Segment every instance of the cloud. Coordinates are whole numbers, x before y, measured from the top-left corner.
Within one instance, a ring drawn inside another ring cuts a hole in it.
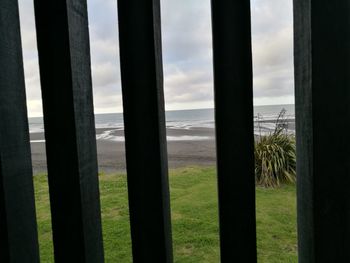
[[[167,109],[213,107],[213,85],[212,52],[210,0],[162,0],[161,2],[165,100]],[[254,81],[254,99],[257,104],[271,103],[275,104],[289,102],[293,103],[293,51],[292,0],[252,0],[251,10],[252,18]],[[88,0],[90,40],[95,112],[114,112],[122,110],[121,87],[118,40],[117,1],[113,0]],[[32,1],[19,0],[21,19],[22,39],[29,115],[41,115],[41,100],[33,6]]]
[[[181,102],[189,103],[191,102],[208,101],[212,100],[213,96],[212,91],[212,85],[210,76],[205,72],[198,70],[193,70],[185,72],[178,68],[174,68],[169,74],[165,74],[165,81],[167,89],[166,102],[169,104]]]
[[[33,5],[32,1],[20,0],[19,5],[21,28],[22,43],[23,51],[23,58],[25,77],[27,102],[28,112],[30,116],[42,116],[42,105],[41,100],[40,81],[37,48],[36,41],[36,37],[34,15]]]
[[[179,0],[175,1],[171,0],[165,0],[161,2],[162,4],[162,9],[163,48],[165,64],[171,64],[176,63],[178,64],[204,60],[211,60],[211,48],[212,48],[210,12],[210,0],[194,0],[190,1],[186,0]]]
[[[253,60],[254,82],[254,99],[257,104],[275,104],[294,103],[294,80],[293,57],[293,0],[253,0],[251,9],[252,11],[252,28]]]

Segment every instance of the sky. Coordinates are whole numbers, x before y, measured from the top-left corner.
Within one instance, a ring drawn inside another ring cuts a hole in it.
[[[161,0],[164,82],[165,100],[166,110],[172,110],[202,108],[213,108],[213,80],[210,0]],[[293,25],[292,0],[251,0],[252,25],[254,105],[285,104],[294,103],[293,56]],[[117,0],[87,0],[88,6],[93,86],[95,113],[122,112],[122,104],[117,19]],[[29,116],[42,116],[42,110],[39,71],[37,53],[34,17],[33,0],[19,0],[27,100]]]

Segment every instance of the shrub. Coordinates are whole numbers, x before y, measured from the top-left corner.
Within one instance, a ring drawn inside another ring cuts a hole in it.
[[[282,111],[279,116],[276,123],[276,129],[271,134],[259,137],[255,144],[255,175],[257,184],[267,187],[274,187],[278,186],[282,183],[291,183],[296,181],[296,149],[294,136],[287,133],[286,128],[286,122],[284,119],[284,115],[285,111]]]

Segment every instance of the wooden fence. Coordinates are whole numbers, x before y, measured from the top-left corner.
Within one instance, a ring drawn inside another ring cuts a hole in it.
[[[298,242],[299,262],[350,262],[350,144],[347,134],[350,124],[350,0],[294,0],[295,68],[297,147]],[[34,0],[44,118],[55,262],[104,262],[102,238],[91,75],[89,37],[86,0]],[[125,126],[127,171],[133,262],[173,262],[163,88],[160,13],[160,0],[119,0],[118,4],[122,84]],[[215,107],[219,201],[221,262],[257,262],[256,238],[255,205],[252,69],[250,11],[250,0],[212,0]],[[26,101],[18,7],[17,0],[0,0],[0,262],[39,262],[39,255]]]

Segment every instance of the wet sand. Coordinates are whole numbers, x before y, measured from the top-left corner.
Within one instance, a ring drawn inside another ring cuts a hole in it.
[[[181,129],[167,129],[167,136],[172,138],[172,140],[168,142],[168,156],[169,168],[176,168],[194,165],[207,166],[214,166],[216,161],[215,150],[214,129],[210,128],[192,128],[191,130]],[[126,168],[125,159],[125,145],[123,141],[110,141],[112,140],[97,139],[97,145],[99,172],[108,173],[125,172]],[[31,135],[31,141],[32,157],[34,174],[47,172],[44,137],[44,133],[35,133]],[[117,136],[123,136],[123,130],[114,130],[109,134]],[[97,129],[96,131],[97,135],[103,134],[105,132],[113,129]],[[194,136],[195,140],[182,140],[182,138],[188,139],[188,136]],[[205,140],[199,140],[201,136]]]
[[[213,166],[216,162],[215,131],[213,128],[191,127],[191,129],[175,128],[167,128],[168,145],[168,161],[170,169],[194,165],[205,166]],[[97,139],[97,147],[99,172],[104,173],[126,172],[125,154],[124,129],[110,128],[107,129],[96,129]],[[31,133],[31,141],[32,157],[34,174],[47,172],[46,163],[45,145],[43,133]],[[288,129],[294,130],[295,127],[294,120],[287,120]],[[274,121],[260,121],[264,124],[269,124],[274,125]],[[262,127],[261,131],[269,133],[271,130],[264,130]],[[256,134],[255,138],[256,140],[260,137]],[[259,124],[255,123],[256,128]]]

